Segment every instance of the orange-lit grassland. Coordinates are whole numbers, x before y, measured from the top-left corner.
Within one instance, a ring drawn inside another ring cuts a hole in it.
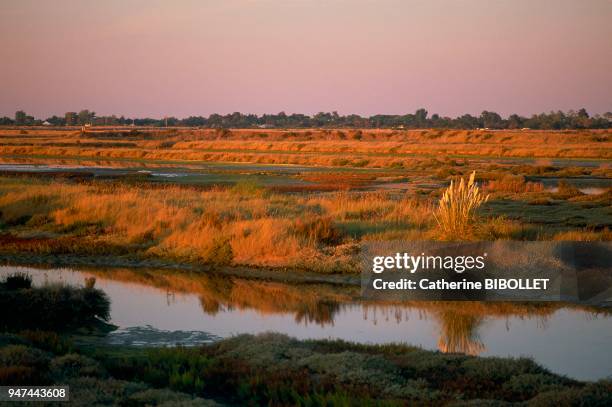
[[[14,257],[23,252],[38,256],[105,256],[110,265],[113,257],[127,256],[138,259],[162,259],[178,263],[232,265],[298,269],[325,272],[357,272],[356,257],[360,241],[375,239],[432,239],[449,238],[440,234],[432,214],[442,188],[451,178],[477,170],[479,180],[492,198],[480,211],[481,220],[464,239],[571,240],[611,240],[612,194],[607,188],[590,195],[563,183],[556,191],[545,187],[539,178],[611,180],[612,132],[591,130],[554,132],[534,131],[448,130],[317,130],[126,129],[63,129],[0,129],[0,162],[74,162],[119,166],[137,163],[152,165],[186,165],[211,161],[268,164],[297,164],[308,167],[319,167],[317,171],[298,171],[289,177],[304,183],[267,186],[248,181],[249,168],[227,170],[244,174],[246,181],[234,184],[181,185],[169,183],[152,183],[145,179],[121,179],[76,178],[64,173],[55,176],[6,173],[0,180],[1,252]]]
[[[612,159],[612,130],[541,131],[523,130],[391,130],[383,129],[351,130],[311,129],[289,130],[268,129],[256,130],[199,129],[179,128],[170,129],[148,128],[107,128],[82,131],[78,129],[59,130],[35,128],[31,129],[0,129],[0,155],[10,155],[157,160],[182,160],[248,162],[258,163],[372,167],[408,168],[425,157],[448,158],[476,157],[538,158],[542,159],[563,158]]]

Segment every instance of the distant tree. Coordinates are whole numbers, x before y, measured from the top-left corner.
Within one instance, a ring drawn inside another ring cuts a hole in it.
[[[5,117],[0,117],[0,125],[12,125],[14,124],[14,120],[8,117],[4,116]]]
[[[20,111],[16,111],[15,116],[15,120],[14,120],[16,125],[26,125],[27,115],[24,110],[18,110]]]
[[[517,114],[513,114],[508,118],[507,123],[507,127],[511,129],[516,129],[523,128],[524,126],[524,119],[518,115]]]
[[[469,129],[473,129],[479,127],[479,121],[476,117],[469,114],[466,114],[454,120],[454,123],[453,127],[460,128]]]
[[[53,125],[58,126],[66,125],[65,124],[65,118],[54,115],[54,116],[48,118],[45,120]]]
[[[499,114],[494,112],[483,111],[480,117],[481,127],[498,129],[503,127],[503,120]]]
[[[422,108],[416,111],[414,115],[414,118],[418,127],[426,127],[427,125],[427,120],[428,112],[426,109]]]
[[[192,126],[196,127],[197,126],[205,126],[206,124],[206,120],[204,117],[200,116],[191,116],[181,121],[181,124],[185,126]]]
[[[91,124],[95,116],[95,112],[90,112],[89,110],[85,109],[86,110],[81,110],[78,114],[78,124],[80,125]]]
[[[422,107],[413,114],[397,115],[387,115],[381,114],[365,117],[354,114],[343,116],[336,112],[320,112],[312,116],[295,113],[289,115],[282,111],[276,114],[264,114],[260,116],[253,114],[245,114],[238,112],[223,115],[213,114],[207,117],[201,116],[192,116],[181,120],[173,117],[155,118],[130,118],[111,116],[96,117],[94,112],[87,110],[77,112],[66,112],[64,118],[53,116],[47,120],[54,125],[71,125],[91,123],[97,125],[127,125],[132,124],[140,126],[193,126],[213,128],[247,128],[259,126],[282,128],[309,128],[318,127],[335,128],[423,128],[428,127],[470,129],[481,127],[500,129],[512,129],[526,127],[537,129],[561,129],[612,128],[612,113],[590,116],[585,109],[565,113],[561,111],[552,111],[548,113],[535,114],[528,118],[514,114],[505,119],[495,112],[483,111],[479,117],[466,114],[455,118],[443,117],[435,113],[428,117],[428,111]],[[22,111],[17,111],[14,120],[5,117],[0,123],[5,124],[33,125],[42,122]]]
[[[316,114],[315,114],[313,118],[314,125],[317,127],[324,127],[328,125],[332,122],[333,117],[332,114],[325,112],[320,112]]]
[[[69,126],[73,126],[77,124],[78,116],[76,112],[66,112],[64,118],[65,116],[65,125]]]

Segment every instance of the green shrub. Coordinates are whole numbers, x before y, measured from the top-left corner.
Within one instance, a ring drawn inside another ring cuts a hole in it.
[[[542,407],[549,406],[583,406],[606,407],[612,405],[612,382],[609,380],[603,380],[598,382],[589,384],[581,388],[573,388],[557,389],[539,394],[527,402],[528,406]]]
[[[73,346],[69,340],[62,337],[55,332],[51,331],[33,330],[20,331],[19,335],[35,347],[52,353],[57,355],[61,355],[69,352],[72,350]]]
[[[9,290],[27,289],[32,286],[32,278],[29,274],[21,272],[15,272],[15,273],[8,275],[3,283],[4,287]]]
[[[23,345],[9,345],[0,349],[0,366],[20,365],[38,368],[45,368],[48,366],[50,359],[46,353],[40,350]]]
[[[513,400],[527,400],[540,393],[556,389],[562,389],[563,386],[567,381],[555,376],[542,374],[531,374],[523,374],[512,377],[503,384],[502,388],[505,393],[507,398]]]
[[[157,349],[147,353],[146,358],[130,359],[106,360],[106,367],[113,376],[131,380],[143,381],[157,387],[168,387],[174,390],[184,391],[192,393],[201,393],[206,385],[204,373],[212,364],[209,357],[202,353],[198,349],[178,347],[177,348]]]
[[[99,363],[92,359],[78,354],[71,353],[53,359],[50,364],[50,371],[53,378],[60,381],[67,378],[88,377],[105,377],[106,373]]]
[[[77,406],[101,406],[105,405],[122,406],[138,406],[143,404],[130,403],[129,400],[132,395],[147,389],[145,384],[112,379],[103,379],[91,377],[84,377],[69,379],[61,384],[70,385],[70,397],[71,401],[75,401]]]
[[[12,290],[0,289],[0,309],[18,309],[19,313],[4,312],[0,314],[0,329],[11,330],[19,330],[35,328],[43,330],[48,329],[59,330],[71,327],[82,326],[93,321],[97,318],[104,320],[109,319],[110,302],[105,293],[97,289],[85,288],[77,288],[56,284],[28,289]]]
[[[464,375],[476,382],[484,382],[503,383],[519,375],[549,373],[530,359],[524,358],[512,359],[514,358],[488,357],[481,358],[469,358],[463,362],[462,367],[464,370]]]
[[[48,355],[40,350],[22,345],[9,345],[0,349],[0,383],[7,385],[42,385],[50,382],[47,375],[50,359]]]
[[[212,407],[220,405],[213,401],[191,396],[187,394],[164,389],[148,389],[136,393],[130,396],[126,404],[131,404],[141,406],[165,406],[169,407],[173,406],[190,407],[205,407],[209,406]]]
[[[25,366],[16,366],[12,365],[10,366],[0,366],[0,383],[3,385],[23,385],[46,384],[46,380],[40,378],[40,371],[34,368]]]
[[[9,333],[3,332],[5,333],[0,333],[0,349],[8,345],[29,345],[28,341],[24,338],[16,334]]]

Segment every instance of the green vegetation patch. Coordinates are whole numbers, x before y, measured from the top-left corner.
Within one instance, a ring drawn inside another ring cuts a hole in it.
[[[12,331],[31,328],[61,330],[71,327],[80,326],[96,320],[108,320],[110,313],[110,302],[107,296],[103,291],[90,287],[72,287],[64,285],[56,284],[39,287],[31,287],[31,281],[26,276],[14,275],[6,278],[4,282],[0,283],[0,310],[18,310],[18,312],[0,312],[0,329]]]

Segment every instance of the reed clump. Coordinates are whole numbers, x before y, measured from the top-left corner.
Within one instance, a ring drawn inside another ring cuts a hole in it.
[[[544,185],[539,182],[532,182],[526,181],[524,176],[518,175],[506,175],[500,179],[489,181],[486,187],[487,191],[494,192],[522,193],[535,192],[544,192]]]
[[[441,198],[437,210],[433,213],[436,220],[443,238],[453,240],[462,240],[468,237],[475,223],[477,209],[489,199],[489,195],[484,195],[476,183],[475,178],[476,174],[474,170],[467,181],[463,177],[457,182],[452,180],[450,185],[444,192]]]

